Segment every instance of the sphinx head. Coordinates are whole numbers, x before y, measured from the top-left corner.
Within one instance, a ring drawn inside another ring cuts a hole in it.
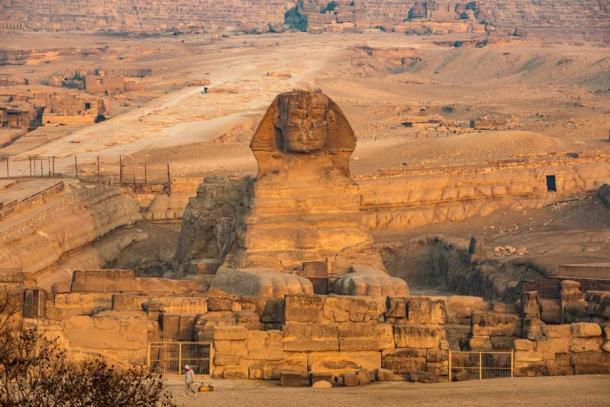
[[[306,92],[298,91],[278,95],[278,108],[276,112],[275,122],[276,144],[282,152],[296,154],[305,154],[325,150],[329,136],[329,127],[334,121],[334,114],[330,106],[330,99],[320,92]]]

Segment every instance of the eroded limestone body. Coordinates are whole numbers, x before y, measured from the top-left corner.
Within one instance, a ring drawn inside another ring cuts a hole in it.
[[[321,92],[292,91],[278,95],[267,111],[250,143],[259,166],[258,176],[252,187],[248,210],[234,232],[237,243],[226,257],[212,285],[223,290],[241,294],[275,296],[298,292],[309,293],[313,292],[311,283],[301,276],[305,262],[324,262],[330,275],[336,275],[336,281],[330,289],[343,294],[360,295],[406,295],[407,287],[404,281],[387,275],[377,252],[370,250],[371,239],[360,215],[360,193],[358,185],[350,176],[349,159],[356,146],[355,135],[345,117],[336,104]]]

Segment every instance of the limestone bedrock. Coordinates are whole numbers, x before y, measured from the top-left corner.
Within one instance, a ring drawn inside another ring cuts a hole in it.
[[[372,241],[361,218],[359,185],[350,177],[349,159],[356,146],[356,140],[353,130],[338,106],[320,91],[296,90],[278,95],[266,112],[252,139],[251,148],[259,166],[258,176],[254,183],[248,211],[244,216],[241,230],[236,237],[238,241],[213,280],[212,286],[232,293],[278,297],[295,292],[312,293],[312,286],[309,280],[301,276],[304,262],[316,261],[326,263],[329,274],[338,281],[331,285],[338,293],[356,295],[407,295],[408,287],[404,280],[389,276],[384,269],[378,253],[370,248]]]

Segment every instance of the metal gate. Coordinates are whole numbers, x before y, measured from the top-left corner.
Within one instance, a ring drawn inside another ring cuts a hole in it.
[[[505,377],[513,377],[513,352],[477,352],[455,351],[449,351],[449,381],[476,380]]]
[[[148,346],[148,366],[154,371],[166,375],[182,374],[185,365],[191,366],[196,374],[210,374],[211,369],[212,351],[211,343],[207,342],[151,342]]]

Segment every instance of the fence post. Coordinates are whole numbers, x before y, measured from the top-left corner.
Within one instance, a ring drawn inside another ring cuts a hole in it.
[[[75,174],[75,178],[78,178],[78,170],[77,161],[77,157],[75,154],[74,159]]]
[[[54,177],[55,174],[55,158],[53,155],[52,160],[52,173]]]
[[[122,183],[122,176],[123,170],[122,157],[123,156],[119,155],[119,185],[123,184]]]
[[[170,165],[171,164],[167,163],[167,172],[168,190],[168,195],[171,195],[171,182],[170,169]]]
[[[514,350],[511,350],[511,354],[510,355],[511,359],[510,366],[510,377],[513,378],[514,364]]]
[[[180,374],[181,370],[182,362],[182,343],[179,342],[178,345],[179,349],[178,360],[178,369],[177,374]]]
[[[47,158],[48,166],[48,176],[51,177],[51,158],[49,157]]]
[[[31,178],[32,175],[32,157],[30,156],[28,156],[29,160],[29,174]]]
[[[43,165],[43,160],[41,157],[40,162],[40,176],[42,177],[44,176]]]
[[[449,383],[451,383],[451,351],[449,351],[449,372],[448,372],[449,374],[447,375],[449,379]]]
[[[148,345],[147,360],[147,365],[149,370],[151,370],[151,344],[149,341]]]
[[[482,352],[479,352],[479,380],[482,380],[483,376],[482,368]]]

